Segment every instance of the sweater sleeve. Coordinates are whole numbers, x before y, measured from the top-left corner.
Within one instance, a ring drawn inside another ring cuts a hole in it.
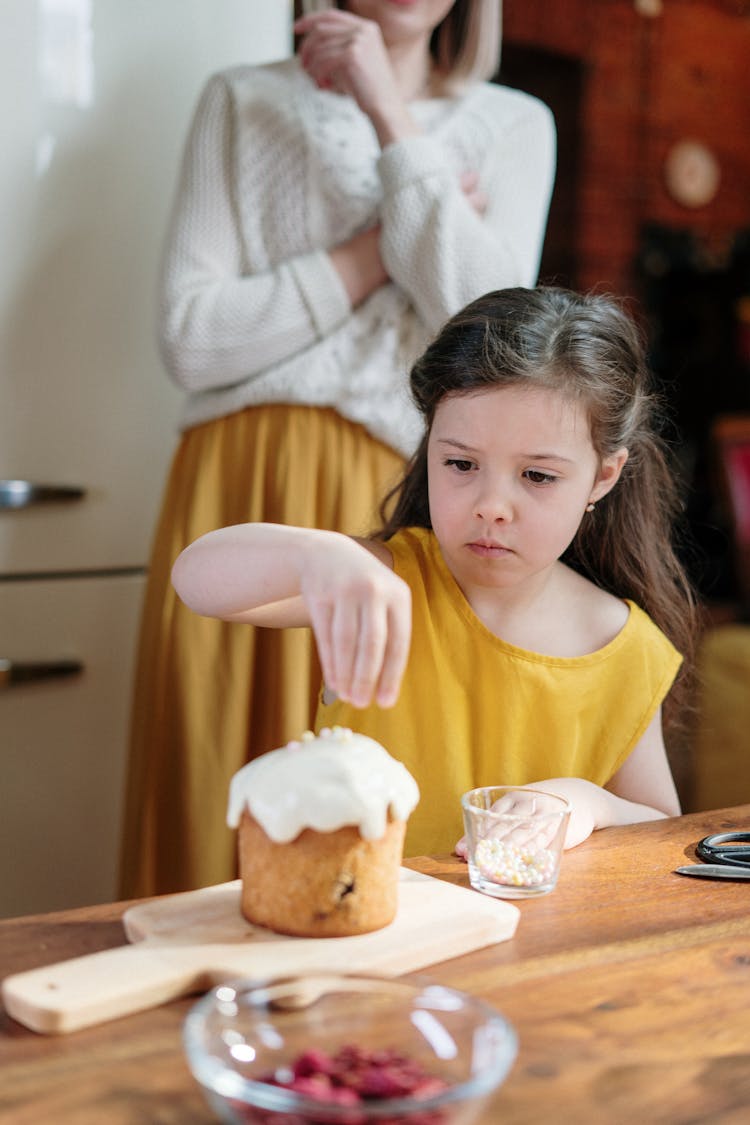
[[[489,197],[486,212],[480,216],[466,199],[457,174],[436,137],[423,134],[394,143],[385,149],[378,164],[383,188],[381,253],[390,277],[405,290],[431,331],[437,331],[444,321],[469,302],[487,291],[510,286],[532,286],[536,283],[554,178],[556,158],[554,121],[548,108],[536,99],[512,91],[516,103],[513,121],[501,130],[486,126],[491,143],[481,166],[474,169],[480,176],[479,188]]]
[[[158,329],[162,356],[172,379],[191,392],[228,386],[253,376],[305,349],[333,331],[350,313],[349,297],[327,254],[317,250],[292,257],[260,273],[248,274],[243,264],[243,245],[235,208],[232,98],[223,76],[215,74],[203,91],[189,132],[162,263],[159,298]]]

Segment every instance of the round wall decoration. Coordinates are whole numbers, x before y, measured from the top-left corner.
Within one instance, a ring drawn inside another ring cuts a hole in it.
[[[703,207],[712,201],[718,191],[721,175],[718,159],[704,143],[694,140],[680,140],[669,149],[665,160],[664,169],[665,183],[670,196],[683,207],[694,208]]]

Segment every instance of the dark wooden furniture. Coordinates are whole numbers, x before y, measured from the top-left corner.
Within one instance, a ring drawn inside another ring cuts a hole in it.
[[[579,1125],[638,1123],[739,1125],[750,1120],[750,884],[678,877],[673,868],[693,860],[696,841],[710,832],[750,826],[750,805],[599,832],[564,858],[560,884],[550,896],[521,903],[521,920],[513,940],[433,967],[428,973],[438,980],[483,996],[505,1012],[519,1032],[520,1050],[515,1066],[487,1112],[486,1121],[513,1125],[534,1125],[547,1119]],[[213,1120],[184,1063],[179,1030],[191,1001],[182,1001],[60,1038],[38,1036],[3,1016],[0,1025],[0,1120],[19,1125],[52,1121],[59,1125],[136,1125],[177,1122],[192,1125]],[[114,904],[0,922],[0,969],[6,974],[123,943],[122,906]],[[466,885],[465,865],[450,857],[410,861],[419,870]]]
[[[732,551],[736,582],[742,605],[741,615],[746,619],[750,619],[750,414],[719,415],[712,423],[710,434],[711,451],[716,482],[716,493],[724,520],[731,535]]]

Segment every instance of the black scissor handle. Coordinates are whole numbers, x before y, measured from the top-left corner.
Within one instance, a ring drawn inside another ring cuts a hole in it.
[[[710,862],[750,868],[750,832],[728,832],[708,835],[698,842],[695,852],[703,859]],[[747,844],[749,847],[741,847],[740,844]]]

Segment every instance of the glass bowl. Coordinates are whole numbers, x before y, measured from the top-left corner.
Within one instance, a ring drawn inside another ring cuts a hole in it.
[[[506,1076],[516,1056],[517,1040],[511,1025],[496,1010],[469,995],[422,978],[387,978],[318,972],[260,982],[245,981],[217,986],[193,1006],[184,1023],[184,1043],[189,1067],[220,1121],[256,1125],[387,1125],[468,1125],[479,1120],[483,1104]]]

